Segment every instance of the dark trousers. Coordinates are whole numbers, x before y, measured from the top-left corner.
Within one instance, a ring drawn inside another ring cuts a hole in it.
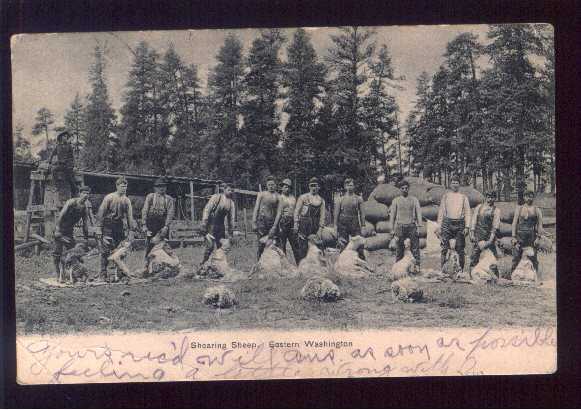
[[[527,247],[532,247],[534,250],[534,256],[530,258],[534,268],[537,273],[539,272],[538,268],[539,266],[538,257],[538,253],[537,249],[534,245],[536,238],[536,232],[533,230],[521,230],[517,232],[517,244],[513,250],[512,271],[514,271],[520,261],[522,257],[523,249]]]
[[[279,248],[286,254],[286,250],[287,242],[290,244],[295,260],[297,263],[297,246],[296,237],[293,231],[293,216],[284,216],[280,219],[277,232],[276,243]]]
[[[101,261],[100,270],[102,274],[107,272],[108,258],[111,254],[119,245],[125,238],[124,230],[122,223],[117,223],[105,224],[104,222],[102,229],[101,256]]]
[[[456,246],[455,248],[459,256],[459,262],[462,269],[464,269],[465,259],[465,236],[464,231],[465,227],[465,223],[464,219],[456,219],[444,218],[441,229],[441,266],[443,267],[446,261],[447,254],[449,247],[449,239],[456,239]]]
[[[150,253],[154,246],[152,242],[153,237],[154,237],[162,230],[165,225],[165,217],[161,218],[147,218],[145,224],[147,228],[151,232],[151,236],[149,235],[146,236],[146,243],[145,258],[147,259],[148,254]]]
[[[361,235],[361,228],[358,215],[353,216],[339,217],[337,227],[337,231],[338,241],[343,248],[348,242],[350,237],[359,236]],[[364,250],[362,248],[358,250],[358,254],[359,258],[365,260]]]
[[[214,238],[214,242],[207,241],[206,239],[204,255],[203,256],[202,265],[208,260],[215,247],[216,248],[220,248],[221,246],[220,240],[225,238],[225,228],[224,223],[219,223],[211,226],[210,232]]]
[[[478,247],[478,242],[483,241],[487,241],[490,237],[490,233],[484,233],[480,235],[476,234],[475,241],[473,245],[472,253],[470,259],[470,266],[471,268],[477,265],[479,261],[481,253],[488,248],[492,252],[495,257],[498,258],[496,247],[494,241],[482,250]]]
[[[269,234],[270,231],[274,224],[274,219],[272,218],[259,217],[257,220],[257,230],[258,240],[257,256],[257,260],[259,260],[265,248],[265,244],[259,241],[261,238]]]
[[[305,258],[308,252],[308,237],[311,235],[317,234],[319,227],[319,218],[315,219],[308,216],[299,218],[299,225],[298,234],[296,239],[297,245],[297,252],[295,255],[295,259],[298,266],[301,260]]]
[[[420,267],[420,254],[419,239],[417,230],[417,226],[414,224],[397,224],[395,230],[395,234],[398,238],[396,249],[396,262],[402,259],[404,255],[404,249],[405,251],[404,243],[406,239],[410,239],[411,245],[411,251],[416,261],[416,265]]]
[[[61,260],[64,250],[68,251],[68,250],[72,249],[75,245],[74,237],[72,232],[62,233],[61,232],[61,236],[55,237],[55,243],[53,253],[53,260],[55,267],[57,275],[61,272]]]
[[[71,198],[77,196],[77,183],[75,179],[74,172],[73,168],[60,165],[57,165],[53,170],[53,174],[54,182],[60,195],[66,197]],[[67,195],[68,191],[70,192],[70,196]]]

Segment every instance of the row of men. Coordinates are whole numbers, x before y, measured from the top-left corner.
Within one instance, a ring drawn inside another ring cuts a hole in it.
[[[311,178],[309,182],[309,192],[301,195],[296,199],[290,192],[292,186],[290,179],[283,179],[278,193],[275,178],[269,177],[266,181],[266,190],[258,194],[252,218],[253,229],[257,232],[259,238],[270,237],[286,253],[287,243],[290,244],[297,265],[306,256],[308,247],[307,238],[312,235],[321,236],[326,220],[326,203],[319,193],[320,187],[318,178]],[[459,192],[460,180],[452,178],[449,192],[442,197],[437,220],[438,225],[437,234],[441,239],[441,264],[445,263],[450,239],[455,239],[461,267],[465,266],[465,239],[467,234],[475,244],[484,241],[487,245],[482,249],[475,245],[471,256],[470,269],[477,264],[481,252],[488,247],[496,256],[495,240],[500,223],[501,211],[495,205],[495,192],[486,193],[486,203],[476,207],[472,216],[467,196]],[[100,277],[106,280],[108,257],[125,238],[124,223],[129,228],[128,239],[132,241],[137,228],[131,202],[127,196],[127,180],[121,176],[116,182],[116,191],[105,196],[98,210],[95,232],[101,249]],[[419,201],[409,194],[409,183],[403,179],[399,186],[403,194],[393,200],[389,214],[392,236],[396,238],[396,262],[404,256],[404,241],[409,238],[413,255],[419,272],[420,256],[418,229],[423,223]],[[222,184],[221,192],[211,196],[203,211],[202,225],[208,239],[201,265],[208,260],[213,250],[220,247],[221,239],[232,236],[234,228],[235,206],[232,185]],[[174,200],[167,193],[167,181],[163,178],[156,181],[154,187],[155,192],[147,195],[142,211],[143,230],[146,235],[146,259],[153,246],[152,237],[167,238],[169,230],[169,225],[174,216]],[[84,235],[88,238],[89,214],[87,204],[90,188],[81,186],[79,196],[66,202],[57,219],[55,235],[54,262],[58,277],[63,250],[74,247],[73,228],[82,219]],[[538,262],[535,241],[543,233],[541,209],[533,205],[534,194],[528,191],[525,195],[525,204],[517,207],[512,226],[512,234],[514,243],[513,270],[521,259],[523,247],[533,247],[536,253],[532,259],[535,268],[538,272]],[[347,178],[344,183],[345,193],[335,202],[334,221],[339,247],[344,246],[351,237],[360,235],[365,218],[362,207],[363,199],[355,193],[354,179]],[[258,240],[257,256],[259,260],[264,248],[264,241]]]

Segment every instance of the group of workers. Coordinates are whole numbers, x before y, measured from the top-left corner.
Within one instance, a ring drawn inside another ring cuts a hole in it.
[[[320,237],[326,224],[326,204],[320,193],[320,182],[315,176],[309,180],[309,191],[296,199],[290,192],[292,185],[290,179],[283,179],[278,189],[273,176],[266,179],[266,191],[258,193],[251,223],[258,236],[257,256],[259,260],[268,239],[272,239],[277,246],[285,252],[289,242],[297,265],[307,255],[308,238],[313,235]],[[438,227],[436,233],[441,239],[441,262],[443,267],[446,260],[450,239],[455,239],[461,267],[465,264],[465,239],[468,235],[475,245],[484,241],[485,247],[474,246],[468,271],[478,263],[480,253],[488,248],[496,255],[495,241],[500,224],[501,212],[495,205],[495,192],[486,192],[486,203],[477,206],[472,216],[467,196],[459,192],[460,180],[452,177],[449,191],[442,196],[437,219]],[[127,193],[127,179],[121,177],[116,180],[116,191],[105,196],[96,215],[95,230],[101,253],[99,279],[107,280],[108,257],[126,238],[131,242],[138,227],[134,217],[132,205]],[[418,199],[409,194],[409,183],[403,179],[399,184],[402,194],[392,201],[389,220],[391,235],[396,241],[396,262],[404,256],[404,241],[409,238],[418,273],[420,266],[420,252],[418,229],[423,224],[421,208]],[[207,239],[201,267],[214,250],[222,245],[220,240],[233,235],[235,211],[232,185],[223,183],[220,192],[211,196],[203,211],[202,228]],[[170,223],[174,216],[174,199],[167,194],[167,179],[161,178],[155,182],[154,192],[147,195],[142,211],[142,229],[146,236],[145,258],[153,247],[153,238],[168,238]],[[73,227],[82,220],[84,237],[88,239],[90,216],[88,205],[89,187],[81,186],[78,196],[67,201],[58,215],[55,234],[54,262],[58,278],[63,250],[74,247]],[[538,263],[535,241],[543,233],[541,209],[533,205],[534,194],[528,190],[525,194],[525,204],[517,206],[512,225],[513,251],[513,270],[521,259],[523,247],[533,247],[535,252],[532,262],[538,272]],[[359,236],[365,219],[362,207],[363,199],[355,193],[354,179],[348,178],[344,181],[344,194],[335,201],[334,216],[335,231],[339,248],[344,247],[352,237]]]

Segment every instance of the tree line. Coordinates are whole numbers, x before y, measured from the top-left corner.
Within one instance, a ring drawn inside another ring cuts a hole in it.
[[[531,24],[491,25],[486,36],[488,41],[483,45],[473,33],[463,33],[448,43],[442,65],[431,77],[425,72],[417,79],[417,97],[414,108],[406,120],[406,126],[410,147],[410,166],[432,181],[445,182],[453,172],[460,175],[465,183],[476,182],[480,176],[482,189],[499,189],[507,197],[516,189],[520,197],[530,174],[535,189],[549,184],[553,193],[555,189],[554,104],[555,87],[553,34],[549,25]]]
[[[235,34],[228,35],[216,56],[216,63],[210,70],[206,87],[202,86],[197,66],[186,63],[171,45],[161,54],[144,41],[130,49],[133,57],[119,113],[111,107],[106,78],[107,67],[104,48],[97,44],[88,74],[92,91],[84,98],[77,95],[64,115],[64,127],[71,132],[79,150],[79,167],[96,170],[107,169],[114,163],[115,171],[204,177],[227,180],[242,188],[256,189],[266,176],[290,177],[301,192],[312,175],[321,178],[327,194],[340,186],[344,177],[351,176],[368,193],[381,175],[388,181],[395,173],[422,174],[432,180],[444,181],[453,172],[469,178],[483,177],[485,188],[498,179],[509,180],[533,167],[534,176],[554,175],[554,101],[554,60],[550,35],[544,27],[529,25],[489,26],[490,45],[482,46],[474,34],[463,33],[448,44],[444,63],[431,79],[426,72],[418,79],[416,104],[405,123],[406,134],[401,133],[394,91],[399,85],[388,46],[377,43],[374,29],[342,26],[330,39],[331,45],[323,57],[317,55],[308,32],[299,28],[288,39],[280,29],[261,29],[247,52]],[[45,106],[39,110],[33,134],[47,137],[55,118]],[[542,57],[547,61],[538,67],[529,62],[532,55]],[[489,66],[478,67],[479,57],[485,55],[491,60]],[[119,143],[111,140],[112,133],[119,137]],[[286,47],[286,61],[280,58]],[[22,137],[17,144],[26,144]]]

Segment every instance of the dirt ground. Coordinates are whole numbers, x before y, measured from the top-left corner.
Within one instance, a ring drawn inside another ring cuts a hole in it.
[[[299,296],[306,279],[250,280],[227,285],[238,294],[239,304],[231,309],[214,309],[204,304],[202,298],[204,291],[215,282],[178,277],[173,279],[137,284],[120,284],[75,288],[49,288],[38,279],[50,277],[52,270],[51,256],[48,250],[30,257],[15,256],[17,333],[22,334],[123,331],[127,330],[238,329],[260,328],[279,329],[319,328],[340,329],[421,327],[512,327],[556,325],[556,295],[554,286],[556,265],[556,254],[541,255],[540,260],[545,286],[538,288],[509,287],[455,283],[431,283],[425,285],[425,300],[421,303],[407,304],[395,303],[390,290],[390,283],[379,274],[359,281],[333,278],[344,296],[336,303],[305,302]],[[249,272],[256,258],[254,241],[240,240],[232,250],[231,261],[244,272]],[[202,258],[202,248],[198,247],[176,248],[185,272],[191,272]],[[380,272],[390,267],[394,258],[390,251],[377,251],[370,254],[370,262]],[[422,253],[422,269],[436,269],[439,264],[439,255]],[[136,269],[143,266],[143,249],[130,255],[128,262],[130,267]],[[499,263],[501,271],[510,269],[510,256],[505,256]],[[98,270],[98,256],[87,262],[92,271]]]

